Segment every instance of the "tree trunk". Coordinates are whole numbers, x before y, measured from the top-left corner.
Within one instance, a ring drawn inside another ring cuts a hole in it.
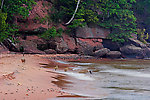
[[[0,10],[2,10],[3,6],[4,0],[2,0],[1,4],[1,9]],[[0,1],[1,1],[1,0],[0,0]]]
[[[71,22],[74,18],[79,6],[80,2],[80,0],[78,0],[78,2],[76,8],[72,17],[66,24],[67,25],[71,23]]]

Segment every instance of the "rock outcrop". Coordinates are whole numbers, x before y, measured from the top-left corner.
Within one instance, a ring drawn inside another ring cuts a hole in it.
[[[106,48],[101,48],[103,49],[100,49],[94,52],[94,56],[98,57],[102,57],[106,55],[106,54],[110,52],[110,50]]]
[[[129,38],[129,39],[128,43],[131,44],[132,44],[138,47],[145,48],[147,47],[146,44],[145,44],[138,40],[137,39]]]
[[[111,50],[112,51],[119,51],[120,50],[120,46],[119,43],[115,42],[111,42],[113,41],[110,39],[103,39],[102,45],[103,43],[104,48],[107,48]]]
[[[82,27],[80,27],[76,29],[76,37],[79,38],[83,38],[87,39],[90,38],[92,39],[95,38],[93,39],[98,38],[106,38],[110,33],[110,31],[99,26],[95,25],[94,25],[90,27],[86,26]]]
[[[45,40],[35,35],[35,34],[40,33],[42,34],[45,31],[55,25],[56,29],[61,28],[64,30],[67,30],[67,27],[62,24],[63,23],[56,25],[52,22],[50,24],[48,20],[49,19],[48,17],[51,12],[51,8],[54,0],[37,0],[37,5],[34,5],[32,11],[31,9],[30,14],[27,19],[23,19],[19,16],[16,16],[16,24],[20,26],[20,30],[23,34],[18,38],[19,42],[18,43],[14,43],[10,40],[8,39],[3,42],[3,43],[7,48],[8,49],[4,48],[0,45],[0,53],[3,53],[6,49],[6,51],[21,52],[33,54],[53,54],[60,53],[58,54],[65,53],[74,53],[82,55],[92,56],[97,57],[118,58],[122,57],[127,58],[149,58],[150,56],[150,48],[149,47],[138,40],[137,41],[137,36],[133,34],[131,35],[135,38],[129,38],[128,42],[120,44],[116,42],[112,42],[111,39],[107,39],[108,35],[110,34],[110,30],[109,29],[105,29],[95,24],[89,24],[84,27],[79,27],[74,31],[76,32],[69,35],[65,33],[62,33],[62,36],[48,39],[50,40]],[[28,34],[25,33],[28,32]]]
[[[76,38],[77,46],[77,53],[85,55],[94,55],[94,53],[95,51],[100,49],[103,48],[102,41],[102,39],[88,39]]]
[[[141,47],[137,47],[134,45],[127,45],[122,47],[121,46],[120,50],[123,55],[130,58],[144,58],[145,55],[143,54],[145,54],[143,49]]]

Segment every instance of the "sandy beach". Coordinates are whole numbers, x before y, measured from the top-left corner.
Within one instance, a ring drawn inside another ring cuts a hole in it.
[[[22,63],[21,60],[23,57],[23,55],[21,54],[1,54],[0,57],[0,100],[45,100],[49,98],[54,98],[58,96],[60,96],[71,95],[68,93],[62,92],[64,91],[51,81],[55,81],[57,76],[60,74],[52,72],[53,73],[42,67],[41,67],[42,65],[40,64],[48,64],[50,61],[48,59],[44,59],[43,56],[35,55],[26,55],[24,56],[25,60],[25,63]]]

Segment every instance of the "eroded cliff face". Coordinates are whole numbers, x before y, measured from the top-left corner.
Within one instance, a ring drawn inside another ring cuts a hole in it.
[[[46,1],[39,1],[41,0],[37,1],[37,4],[33,6],[33,8],[29,13],[29,17],[25,18],[27,19],[22,19],[21,16],[16,16],[16,20],[15,20],[18,26],[20,26],[20,29],[18,30],[23,31],[35,31],[41,28],[41,27],[47,29],[51,26],[49,22],[48,21],[48,15],[51,11],[52,4],[50,2]]]
[[[37,5],[34,5],[32,11],[31,9],[30,14],[27,19],[23,19],[19,16],[16,16],[16,18],[15,22],[20,26],[20,31],[24,34],[18,38],[19,42],[14,45],[9,41],[5,41],[5,46],[12,52],[23,52],[31,54],[49,54],[64,53],[62,54],[69,53],[73,53],[83,55],[88,55],[98,57],[119,58],[123,57],[126,58],[143,58],[150,57],[150,53],[149,55],[150,50],[148,47],[139,41],[135,39],[129,39],[129,42],[125,43],[121,45],[108,39],[107,38],[110,33],[110,30],[102,28],[96,25],[92,24],[87,25],[84,27],[80,27],[76,29],[75,33],[69,34],[65,33],[65,31],[62,34],[62,36],[57,37],[49,39],[50,40],[45,40],[37,36],[36,33],[41,33],[50,28],[54,25],[58,30],[58,28],[62,28],[63,30],[67,30],[67,27],[62,24],[57,24],[57,25],[51,21],[49,21],[49,16],[52,11],[52,6],[53,6],[51,2],[42,0],[37,0]],[[0,47],[0,53],[3,53],[4,49],[4,48]],[[30,35],[33,31],[34,35]],[[132,53],[127,52],[132,50]],[[28,34],[25,33],[28,32]]]

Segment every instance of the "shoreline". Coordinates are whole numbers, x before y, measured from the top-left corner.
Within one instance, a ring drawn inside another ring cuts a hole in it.
[[[1,67],[0,74],[0,86],[1,84],[0,91],[0,95],[1,99],[10,100],[34,100],[32,99],[40,100],[44,100],[52,98],[61,97],[72,97],[79,98],[77,97],[85,98],[87,98],[83,96],[77,95],[64,92],[63,88],[65,84],[67,84],[67,80],[66,82],[63,79],[68,76],[66,75],[55,72],[54,66],[55,67],[56,65],[61,67],[59,67],[60,70],[64,70],[64,68],[75,67],[76,67],[76,65],[68,64],[64,64],[56,61],[70,61],[93,62],[114,61],[114,59],[101,58],[97,59],[94,58],[89,56],[81,56],[74,54],[53,54],[49,55],[31,54],[25,54],[26,63],[24,64],[21,62],[22,54],[0,54],[0,69]],[[129,59],[115,59],[116,61],[120,60],[125,61]]]

